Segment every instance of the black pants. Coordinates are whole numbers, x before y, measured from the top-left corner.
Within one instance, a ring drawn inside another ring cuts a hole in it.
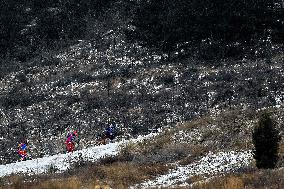
[[[110,138],[108,139],[113,140],[115,137],[113,134],[107,133],[106,134],[106,138]]]

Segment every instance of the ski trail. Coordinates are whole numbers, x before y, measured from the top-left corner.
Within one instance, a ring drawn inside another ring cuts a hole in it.
[[[6,176],[12,174],[20,174],[20,173],[32,175],[33,174],[39,174],[48,172],[51,166],[60,172],[68,170],[72,164],[81,160],[94,162],[99,159],[106,156],[115,155],[119,152],[120,145],[124,145],[130,142],[136,142],[148,139],[157,135],[157,133],[152,133],[144,136],[138,136],[136,139],[124,140],[117,142],[111,143],[104,145],[96,146],[76,151],[72,152],[73,153],[58,154],[30,160],[3,165],[0,165],[0,177]]]
[[[59,171],[64,171],[70,168],[70,165],[80,160],[89,161],[93,162],[102,157],[109,155],[113,155],[117,154],[118,150],[117,150],[119,143],[112,143],[104,145],[97,146],[72,152],[73,153],[59,154],[46,157],[35,159],[3,165],[0,165],[0,177],[12,174],[22,173],[33,174],[38,174],[47,172],[51,166]]]

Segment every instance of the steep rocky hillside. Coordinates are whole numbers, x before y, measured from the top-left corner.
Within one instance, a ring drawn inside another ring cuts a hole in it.
[[[18,141],[24,138],[28,139],[31,158],[63,152],[66,129],[78,129],[81,140],[79,148],[84,148],[93,144],[97,136],[110,121],[117,122],[120,138],[148,133],[158,128],[172,127],[178,122],[186,121],[199,116],[209,114],[217,114],[224,109],[249,109],[254,110],[266,107],[280,105],[284,99],[284,77],[283,68],[284,56],[282,47],[275,47],[278,53],[273,55],[268,59],[257,59],[227,60],[211,62],[201,61],[195,58],[181,58],[175,57],[170,60],[124,41],[124,37],[114,31],[109,31],[101,41],[78,41],[77,45],[72,46],[60,52],[50,52],[23,64],[15,63],[17,68],[3,75],[0,80],[0,132],[1,162],[3,164],[17,160],[15,149]]]

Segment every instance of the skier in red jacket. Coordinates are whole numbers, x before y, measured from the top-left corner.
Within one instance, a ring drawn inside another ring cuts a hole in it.
[[[67,152],[73,152],[75,148],[75,140],[77,139],[78,135],[77,131],[73,131],[75,132],[69,132],[66,139],[65,143]]]

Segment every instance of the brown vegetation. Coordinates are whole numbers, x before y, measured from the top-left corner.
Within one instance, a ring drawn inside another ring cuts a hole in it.
[[[221,177],[217,177],[210,179],[205,180],[207,181],[196,182],[191,188],[194,189],[228,189],[244,189],[242,188],[251,189],[279,189],[284,188],[284,182],[283,178],[284,174],[284,170],[283,169],[280,169],[276,170],[266,170],[254,171],[242,174],[234,175],[231,174],[226,176]]]
[[[77,170],[77,175],[71,176],[66,177],[65,179],[63,175],[57,175],[37,178],[37,180],[27,180],[27,178],[19,176],[14,176],[7,178],[7,185],[2,187],[1,189],[78,189],[82,188],[95,189],[119,188],[126,188],[131,185],[138,183],[146,179],[152,178],[156,175],[165,173],[170,167],[161,164],[153,165],[138,166],[130,163],[124,162],[126,163],[116,163],[107,165],[93,166],[86,168],[82,170]]]

